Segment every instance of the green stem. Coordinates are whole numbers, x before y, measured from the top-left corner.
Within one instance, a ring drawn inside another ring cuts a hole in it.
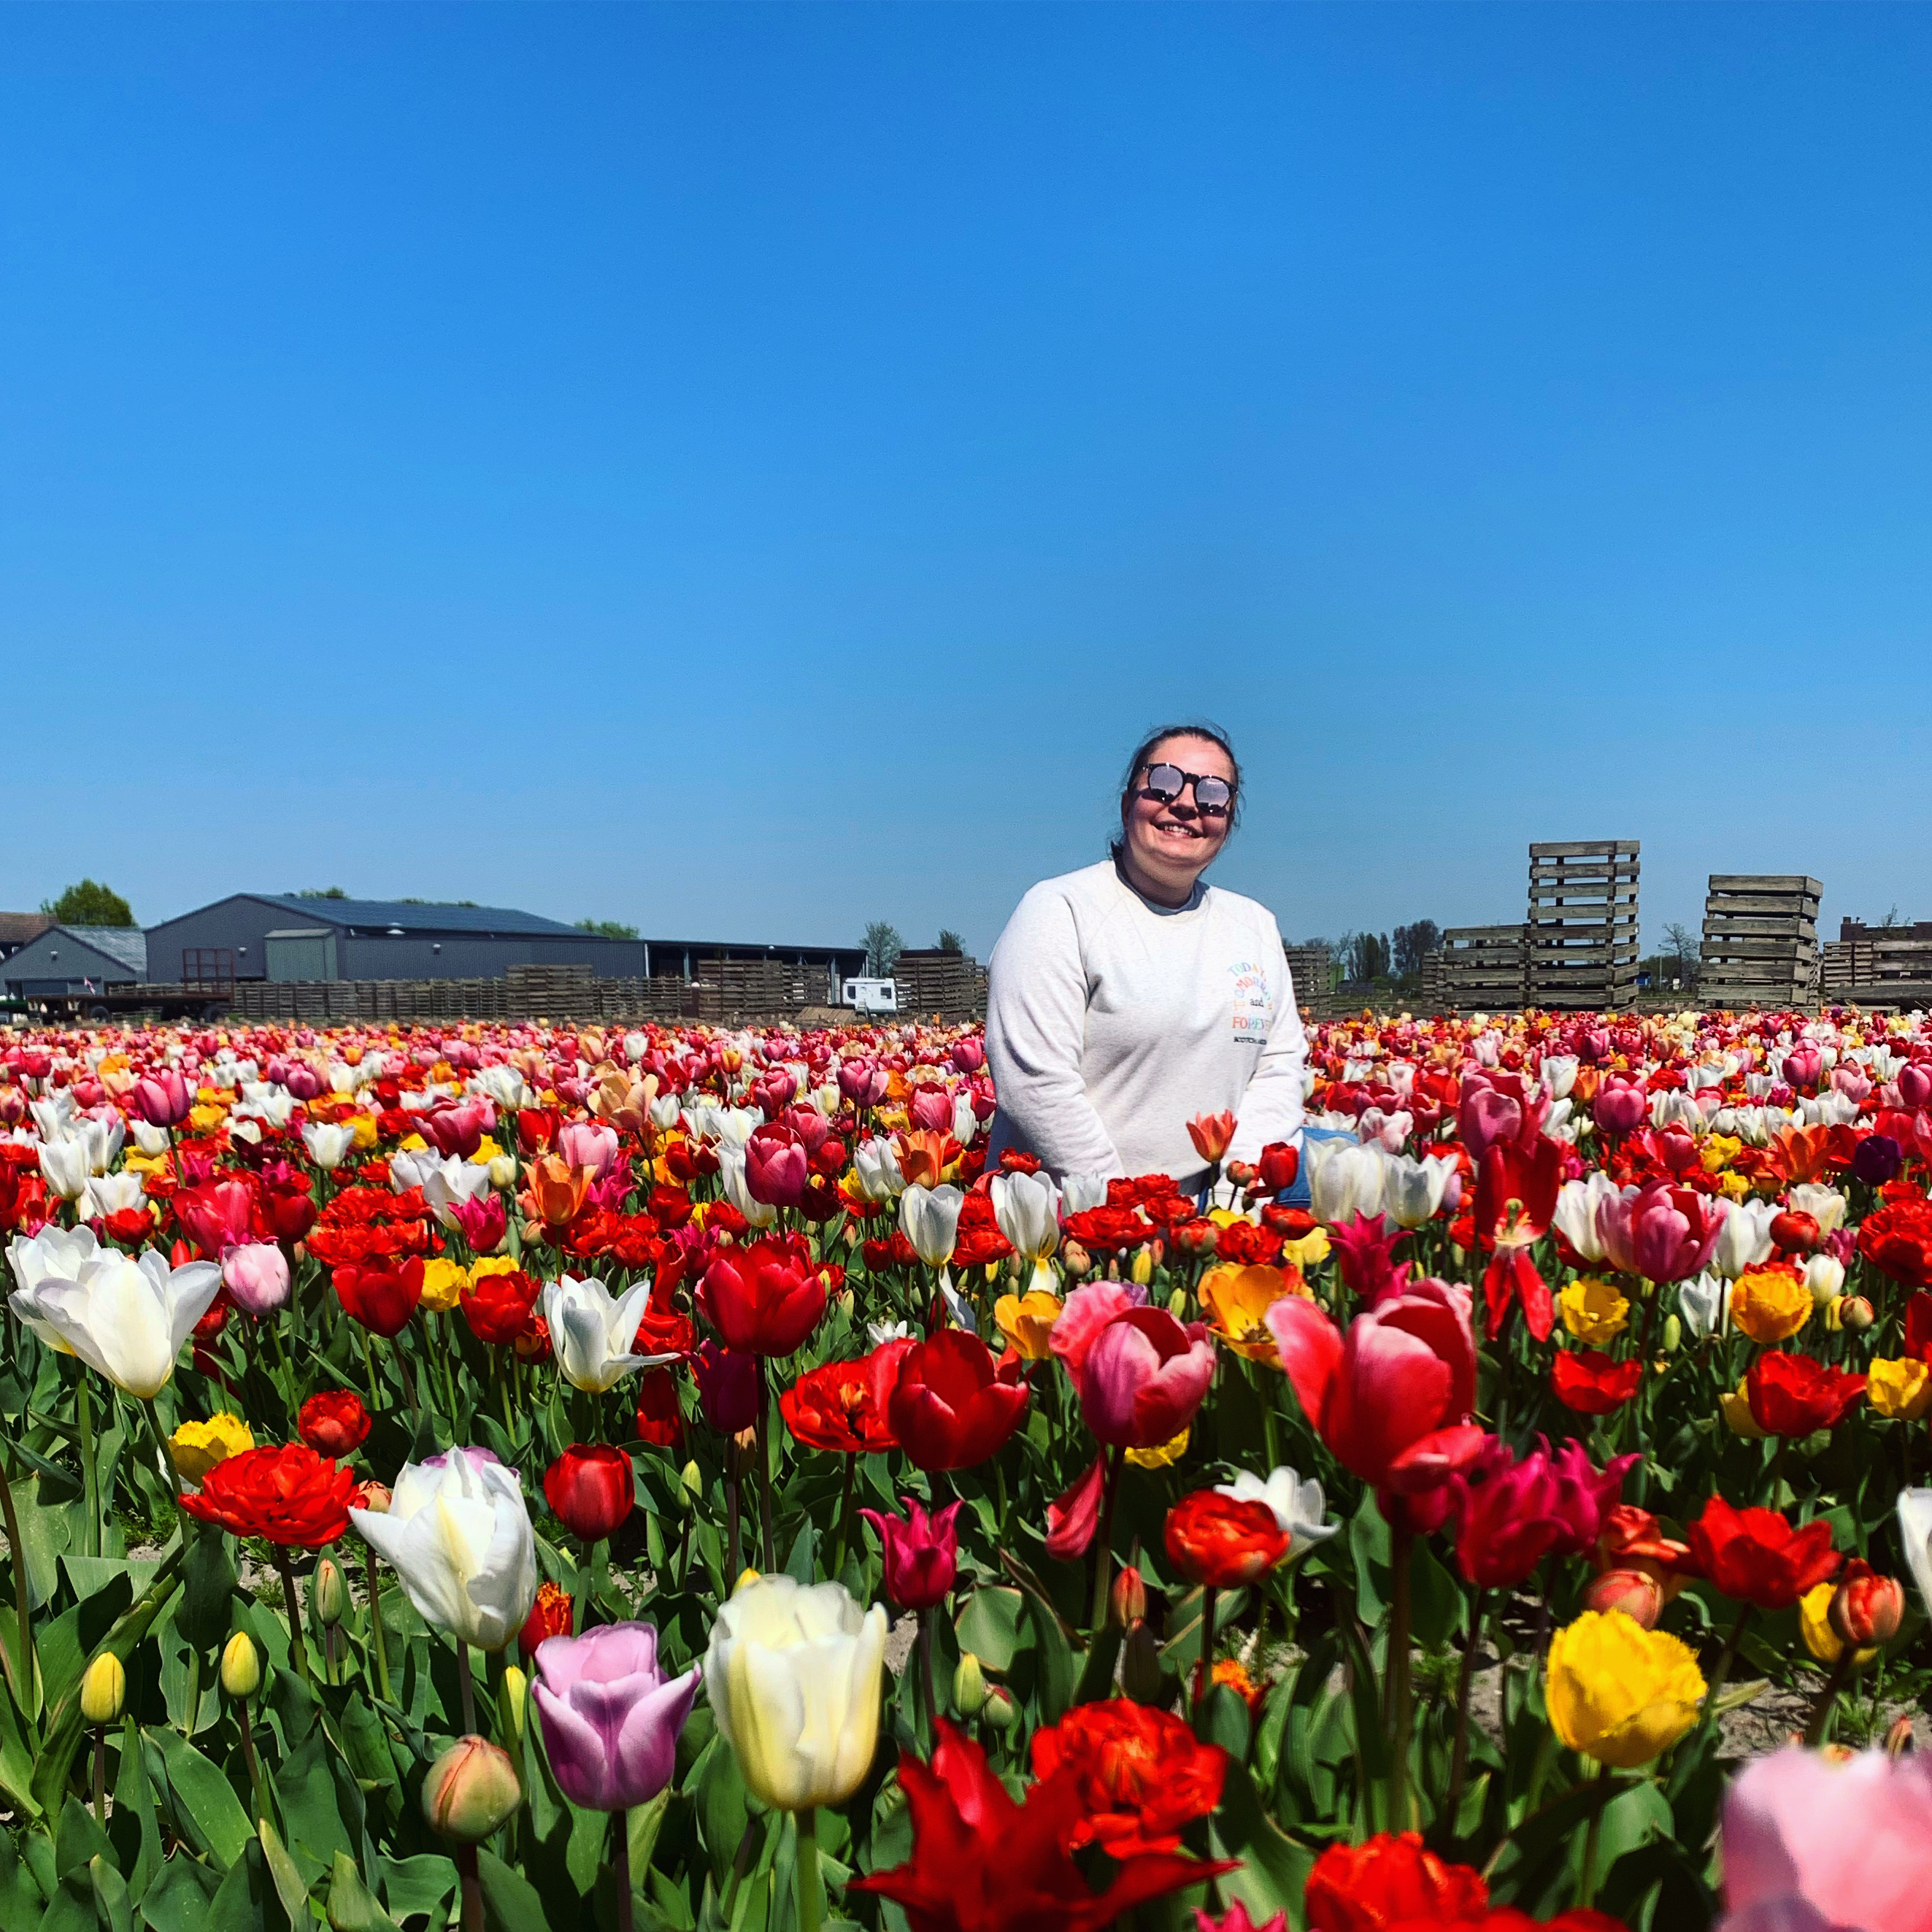
[[[16,1629],[15,1656],[17,1689],[21,1709],[33,1714],[36,1670],[31,1616],[31,1597],[25,1549],[4,1459],[0,1457],[0,1517],[3,1516],[15,1586]]]
[[[807,1807],[796,1814],[797,1842],[796,1862],[797,1918],[799,1932],[820,1932],[822,1920],[821,1886],[814,1809]]]
[[[772,1514],[769,1392],[766,1384],[765,1358],[760,1357],[758,1370],[758,1396],[756,1420],[756,1444],[760,1488],[760,1527],[764,1567],[766,1574],[776,1573]]]
[[[1197,1715],[1212,1680],[1216,1606],[1216,1589],[1210,1584],[1203,1587],[1202,1624],[1197,1670],[1192,1702]]]
[[[466,1736],[477,1734],[473,1688],[466,1642],[460,1637],[455,1640],[455,1652],[462,1718]]]
[[[1576,1897],[1577,1906],[1587,1909],[1593,1904],[1596,1885],[1599,1846],[1605,1804],[1599,1804],[1592,1810],[1586,1834],[1581,1876]],[[1606,1763],[1600,1764],[1597,1774],[1599,1780],[1608,1778],[1612,1768]]]
[[[87,1546],[85,1553],[95,1557],[101,1554],[102,1538],[98,1469],[94,1447],[91,1388],[88,1368],[76,1359],[79,1376],[76,1385],[76,1419],[82,1468]]]
[[[1844,1645],[1822,1688],[1804,1736],[1806,1747],[1814,1749],[1824,1742],[1835,1700],[1853,1665],[1855,1654],[1852,1645]]]
[[[1486,1610],[1487,1591],[1480,1587],[1475,1591],[1472,1606],[1469,1633],[1460,1668],[1451,1761],[1442,1817],[1445,1838],[1454,1835],[1468,1762],[1471,1697],[1475,1660],[1480,1645]]]
[[[394,1702],[386,1655],[386,1644],[380,1604],[377,1558],[373,1548],[365,1544],[367,1558],[365,1573],[368,1616],[380,1694],[386,1704]]]
[[[849,1454],[844,1456],[841,1500],[838,1514],[834,1561],[829,1575],[836,1582],[842,1575],[848,1547],[856,1456]]]
[[[298,1594],[286,1546],[278,1543],[273,1545],[277,1564],[281,1579],[290,1629],[291,1658],[306,1684],[313,1690],[314,1686],[302,1628]]]
[[[1390,1828],[1400,1832],[1413,1829],[1408,1778],[1412,1706],[1410,1678],[1411,1574],[1414,1532],[1406,1526],[1394,1526],[1391,1534],[1393,1588],[1388,1668],[1391,1755]]]
[[[1106,1485],[1102,1512],[1095,1546],[1095,1580],[1089,1628],[1096,1634],[1103,1628],[1108,1612],[1108,1592],[1111,1575],[1111,1535],[1125,1452],[1124,1447],[1117,1445],[1112,1450],[1105,1480]]]

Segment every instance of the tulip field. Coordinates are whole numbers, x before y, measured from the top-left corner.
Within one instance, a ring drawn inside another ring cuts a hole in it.
[[[238,1932],[255,1928],[614,1932],[1102,1932],[1102,1928],[1611,1932],[1932,1929],[1932,1766],[1921,1719],[1932,1679],[1932,1022],[1813,1014],[1357,1018],[1311,1027],[1304,1138],[1229,1164],[1230,1116],[1189,1122],[1199,1176],[1046,1176],[1028,1156],[988,1156],[996,1097],[972,1028],[220,1028],[0,1034],[0,1221],[9,1288],[0,1377],[0,1932]]]

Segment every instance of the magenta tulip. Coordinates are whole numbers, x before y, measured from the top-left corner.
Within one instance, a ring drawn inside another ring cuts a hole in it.
[[[883,1546],[885,1588],[891,1600],[904,1610],[922,1610],[941,1602],[953,1585],[957,1570],[957,1538],[954,1520],[962,1504],[956,1501],[929,1515],[916,1498],[902,1498],[907,1514],[905,1518],[867,1508],[860,1512],[878,1533]]]
[[[162,1069],[142,1077],[136,1083],[131,1097],[134,1108],[149,1124],[158,1127],[172,1128],[186,1119],[194,1101],[194,1094],[178,1072],[172,1067]]]
[[[1605,1198],[1598,1208],[1598,1232],[1612,1268],[1658,1283],[1687,1280],[1702,1270],[1717,1244],[1728,1208],[1727,1204],[1661,1180],[1652,1180],[1630,1195]]]
[[[772,1123],[756,1130],[745,1145],[745,1183],[752,1199],[771,1205],[796,1209],[800,1204],[810,1159],[803,1142],[790,1128]]]
[[[675,1768],[676,1747],[703,1675],[700,1666],[680,1676],[667,1678],[658,1666],[656,1630],[645,1622],[622,1622],[596,1628],[578,1636],[554,1636],[538,1646],[535,1658],[539,1681],[532,1687],[550,1767],[565,1796],[582,1808],[609,1813],[644,1804],[666,1787]]]
[[[1606,1076],[1592,1103],[1596,1124],[1603,1132],[1618,1136],[1628,1135],[1641,1125],[1649,1112],[1648,1095],[1642,1082],[1613,1074]]]
[[[1187,1427],[1205,1396],[1214,1373],[1216,1353],[1204,1324],[1183,1324],[1165,1310],[1150,1307],[1130,1307],[1113,1317],[1090,1340],[1075,1376],[1084,1418],[1094,1435],[1102,1443],[1139,1449],[1154,1448],[1171,1442]]]

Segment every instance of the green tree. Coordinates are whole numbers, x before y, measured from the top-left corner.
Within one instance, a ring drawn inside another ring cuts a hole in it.
[[[68,886],[56,899],[42,902],[40,910],[64,924],[129,928],[136,923],[128,901],[105,884],[85,877],[80,882]]]
[[[292,896],[302,898],[325,900],[346,900],[348,896],[345,890],[338,885],[324,889],[313,888],[303,890]]]
[[[881,979],[890,976],[894,963],[904,949],[904,940],[897,929],[887,922],[875,921],[868,925],[863,938],[868,976]]]
[[[960,955],[964,953],[963,940],[957,932],[950,928],[942,928],[938,936],[938,949],[943,954]]]
[[[638,927],[613,920],[602,920],[585,918],[574,922],[577,929],[608,938],[624,940],[637,940],[641,936]]]

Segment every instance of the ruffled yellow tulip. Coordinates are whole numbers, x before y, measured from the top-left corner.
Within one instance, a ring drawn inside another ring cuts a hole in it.
[[[421,1306],[434,1312],[446,1312],[458,1306],[464,1289],[469,1285],[469,1276],[463,1266],[446,1257],[436,1257],[424,1262]]]
[[[241,1418],[229,1412],[218,1412],[206,1421],[189,1420],[181,1424],[170,1438],[170,1451],[178,1474],[186,1481],[199,1485],[216,1465],[234,1455],[253,1449],[256,1445],[250,1428]]]
[[[1781,1270],[1766,1268],[1749,1270],[1740,1276],[1732,1290],[1731,1310],[1733,1322],[1748,1337],[1762,1344],[1772,1344],[1794,1335],[1804,1326],[1815,1305],[1812,1294],[1802,1279]]]
[[[1559,1298],[1559,1310],[1568,1331],[1587,1346],[1600,1348],[1623,1331],[1628,1323],[1630,1304],[1627,1298],[1612,1284],[1596,1277],[1584,1276],[1572,1281],[1564,1288]]]
[[[1552,1726],[1564,1745],[1603,1764],[1627,1770],[1650,1762],[1685,1734],[1695,1722],[1707,1687],[1690,1647],[1665,1631],[1646,1630],[1622,1611],[1586,1612],[1553,1637],[1549,1654],[1546,1700]]]
[[[1910,1421],[1922,1420],[1932,1408],[1932,1366],[1916,1358],[1874,1359],[1868,1370],[1867,1398],[1874,1410],[1883,1417]]]

